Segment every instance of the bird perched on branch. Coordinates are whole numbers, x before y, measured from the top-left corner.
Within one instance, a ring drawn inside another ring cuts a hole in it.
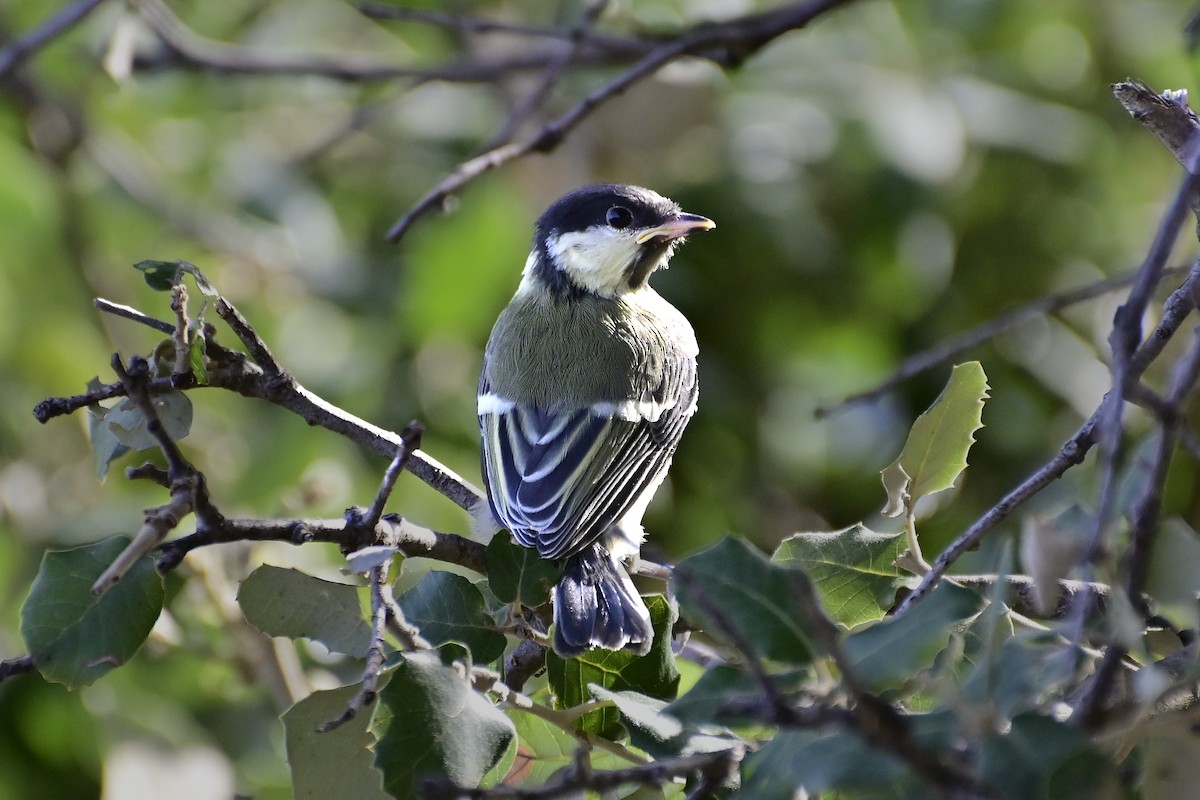
[[[497,320],[487,345],[478,398],[483,470],[492,512],[518,542],[548,559],[565,560],[564,572],[554,591],[554,649],[562,656],[577,656],[592,647],[649,652],[653,637],[650,615],[624,564],[637,556],[644,534],[640,520],[668,469],[684,429],[695,410],[698,394],[695,334],[686,319],[647,284],[650,274],[666,264],[687,235],[715,227],[708,218],[683,212],[678,205],[647,188],[600,183],[575,190],[553,203],[537,222],[533,245],[516,294]]]

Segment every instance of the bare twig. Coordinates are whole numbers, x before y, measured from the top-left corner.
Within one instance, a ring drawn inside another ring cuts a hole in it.
[[[1163,492],[1171,459],[1178,440],[1181,406],[1200,375],[1200,327],[1194,333],[1192,344],[1185,356],[1176,364],[1167,398],[1168,406],[1176,411],[1162,420],[1143,491],[1136,501],[1130,515],[1132,523],[1125,589],[1128,597],[1135,603],[1140,603],[1141,594],[1145,587],[1155,540],[1158,534]],[[1110,690],[1126,651],[1120,643],[1114,640],[1108,644],[1102,659],[1078,704],[1078,718],[1084,726],[1096,728],[1107,715],[1106,706]]]
[[[402,436],[373,425],[326,401],[301,385],[281,367],[265,342],[240,312],[223,297],[216,304],[217,313],[232,329],[246,348],[254,363],[207,340],[207,354],[219,357],[209,365],[207,386],[229,390],[245,396],[266,400],[298,415],[310,424],[326,428],[384,456],[393,457],[403,442]],[[420,479],[470,513],[480,524],[491,520],[484,492],[421,450],[414,450],[408,457],[407,468]],[[78,395],[45,399],[34,408],[34,415],[41,422],[76,411],[89,405],[128,393],[120,382]],[[179,388],[193,388],[165,378],[149,382],[148,391],[154,393]]]
[[[154,438],[167,462],[167,476],[171,493],[168,503],[146,512],[142,525],[130,543],[97,579],[91,589],[93,595],[101,595],[118,582],[139,559],[157,547],[185,516],[196,509],[196,495],[204,491],[204,477],[192,467],[163,426],[152,401],[149,389],[150,375],[148,363],[141,357],[133,357],[128,368],[123,365],[119,357],[114,355],[112,365],[127,393],[145,419],[147,432]]]
[[[387,622],[388,628],[401,643],[401,649],[405,651],[427,650],[433,647],[420,633],[420,629],[408,622],[401,608],[394,598],[390,584],[385,581],[379,585],[380,597],[387,611]]]
[[[506,684],[519,692],[528,680],[544,668],[547,651],[546,647],[530,639],[526,639],[519,643],[507,656],[504,663],[503,679]]]
[[[624,72],[595,89],[562,115],[545,126],[535,135],[522,143],[507,144],[490,150],[464,162],[416,202],[392,227],[386,235],[388,241],[395,243],[423,216],[442,207],[448,198],[480,176],[513,160],[537,152],[550,152],[576,127],[601,105],[652,74],[667,63],[685,56],[700,56],[727,67],[735,67],[759,49],[785,33],[803,27],[822,14],[845,4],[850,0],[812,0],[724,22],[697,26],[649,51]]]
[[[444,533],[421,527],[391,515],[385,515],[374,530],[364,531],[349,527],[345,519],[228,519],[221,517],[218,522],[198,524],[196,532],[165,543],[159,548],[158,569],[163,572],[175,568],[192,549],[233,541],[280,541],[298,545],[310,542],[325,542],[339,545],[347,553],[371,544],[384,544],[395,547],[407,557],[423,557],[456,564],[486,575],[485,545],[451,533]]]
[[[200,36],[190,29],[159,0],[142,0],[137,6],[142,16],[167,49],[166,57],[157,59],[140,58],[136,64],[142,68],[169,66],[240,75],[315,75],[347,82],[376,82],[406,78],[418,81],[439,81],[463,83],[492,83],[500,75],[543,69],[560,55],[561,44],[499,58],[471,60],[431,67],[416,67],[367,56],[343,53],[334,54],[270,51],[215,41]],[[629,53],[614,48],[591,46],[580,56],[593,63],[606,63],[629,60]]]
[[[388,607],[383,597],[383,588],[387,586],[390,564],[389,560],[372,568],[369,580],[371,591],[371,616],[372,628],[371,643],[367,652],[363,679],[360,687],[341,715],[318,726],[317,730],[322,733],[331,731],[353,719],[359,711],[371,705],[376,698],[379,680],[385,663],[386,651],[385,631],[389,614]]]
[[[11,42],[0,51],[0,80],[45,46],[77,25],[101,4],[105,0],[79,0],[67,5],[37,28],[23,36]]]
[[[579,37],[574,30],[561,27],[541,26],[428,10],[407,8],[370,2],[359,3],[358,9],[363,15],[372,18],[425,24],[463,33],[482,34],[499,34],[528,38],[540,38],[572,42],[580,38],[585,39],[589,45],[634,56],[643,54],[661,42],[664,37],[627,37],[611,35],[588,29]]]
[[[720,771],[731,772],[744,756],[744,749],[738,745],[729,749],[660,760],[616,770],[597,771],[577,768],[564,771],[558,778],[539,787],[508,786],[502,785],[488,789],[459,787],[446,779],[427,779],[423,787],[426,796],[432,798],[472,798],[478,800],[487,800],[503,798],[519,798],[523,800],[547,800],[554,798],[579,796],[582,791],[602,792],[624,785],[635,784],[658,786],[677,778],[699,772]]]
[[[94,298],[93,303],[98,310],[140,323],[166,334],[172,334],[175,328],[172,323],[149,316],[140,311],[129,306],[112,302],[102,298]]]
[[[419,447],[424,428],[420,422],[413,420],[400,435],[401,443],[393,460],[385,472],[380,488],[373,503],[363,516],[362,523],[366,526],[373,528],[377,525],[383,515],[385,506],[400,473],[405,467],[413,452]]]
[[[581,20],[570,32],[569,47],[547,66],[534,89],[514,106],[504,121],[489,141],[482,149],[487,152],[508,142],[526,120],[542,105],[553,89],[561,80],[570,64],[578,57],[588,32],[600,15],[608,5],[608,0],[592,0],[587,7]]]
[[[25,655],[0,662],[0,684],[9,678],[19,675],[32,673],[37,667],[32,655]]]

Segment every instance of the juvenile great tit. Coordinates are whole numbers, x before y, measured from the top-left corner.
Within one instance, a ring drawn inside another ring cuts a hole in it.
[[[684,429],[696,409],[698,393],[695,334],[685,318],[646,283],[651,273],[667,263],[687,235],[715,227],[711,219],[683,212],[677,204],[648,189],[626,185],[598,184],[574,190],[553,203],[537,222],[532,246],[516,293],[495,324],[486,348],[478,396],[483,472],[492,512],[520,545],[537,550],[542,559],[565,560],[564,572],[553,593],[554,650],[563,657],[577,656],[592,647],[648,653],[653,637],[650,616],[623,563],[636,558],[645,535],[640,520],[667,472]]]

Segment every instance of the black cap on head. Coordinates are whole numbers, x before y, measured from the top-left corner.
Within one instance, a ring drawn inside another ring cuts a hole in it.
[[[608,213],[616,207],[626,209],[632,217],[626,227],[647,228],[659,225],[682,211],[677,204],[655,193],[637,186],[617,184],[592,184],[577,189],[556,200],[538,220],[536,228],[536,240],[541,241],[552,233],[583,231],[590,227],[608,224]]]

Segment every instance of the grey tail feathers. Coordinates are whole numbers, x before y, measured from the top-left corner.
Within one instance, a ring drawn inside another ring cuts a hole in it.
[[[640,656],[648,653],[654,640],[649,612],[625,569],[600,542],[568,559],[563,576],[555,588],[554,603],[554,650],[562,657],[578,656],[593,646],[616,651],[626,647]]]

